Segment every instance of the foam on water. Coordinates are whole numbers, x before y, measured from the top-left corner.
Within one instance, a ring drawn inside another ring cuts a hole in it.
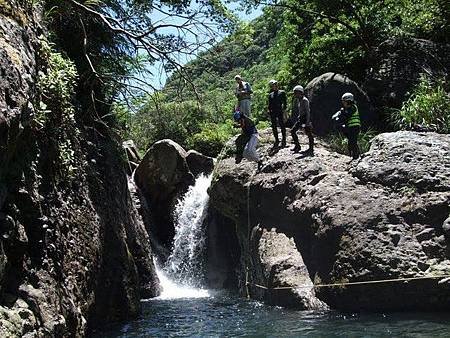
[[[210,293],[206,289],[198,288],[194,288],[177,283],[173,280],[169,279],[162,269],[156,266],[156,272],[160,281],[160,285],[162,286],[162,291],[161,295],[152,299],[159,300],[177,299],[186,298],[201,298],[210,297]]]

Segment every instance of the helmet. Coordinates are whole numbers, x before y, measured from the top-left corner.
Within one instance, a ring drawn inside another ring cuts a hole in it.
[[[269,85],[274,85],[278,83],[276,80],[273,79],[269,81]]]
[[[233,115],[234,120],[237,121],[241,119],[241,112],[239,111],[235,111]]]
[[[237,80],[241,80],[242,79],[241,74],[240,76],[239,74],[235,76],[234,79]]]
[[[294,92],[299,92],[304,93],[304,88],[300,85],[296,85],[293,89]]]
[[[354,97],[353,94],[348,92],[348,93],[343,94],[341,100],[344,101],[354,101]]]

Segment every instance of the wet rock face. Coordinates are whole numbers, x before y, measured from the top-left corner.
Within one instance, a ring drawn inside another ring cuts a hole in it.
[[[259,150],[266,162],[260,173],[255,166],[245,161],[237,166],[233,159],[225,157],[216,166],[215,179],[210,190],[210,202],[216,210],[235,223],[241,250],[238,280],[245,281],[245,268],[250,267],[249,279],[253,283],[260,281],[268,282],[269,261],[276,258],[261,258],[280,254],[265,247],[271,247],[267,236],[279,236],[284,247],[290,247],[300,254],[308,273],[295,282],[288,278],[274,277],[278,284],[296,285],[325,284],[450,274],[450,247],[447,225],[450,212],[450,200],[448,158],[449,136],[429,133],[400,132],[380,135],[373,141],[371,149],[360,161],[349,162],[347,157],[329,151],[319,143],[315,157],[294,156],[287,148],[270,155],[263,131],[263,141]],[[449,310],[450,304],[441,300],[450,298],[450,284],[444,279],[425,279],[417,281],[333,287],[316,287],[315,291],[317,298],[334,308],[354,310],[362,309],[375,310]],[[292,264],[273,264],[278,277],[291,269]],[[295,246],[286,244],[283,235],[294,240]],[[296,302],[299,307],[306,305],[298,297]],[[265,296],[255,293],[254,297],[261,298]],[[269,303],[275,298],[266,298]]]
[[[0,143],[0,336],[60,337],[85,335],[90,328],[109,322],[134,317],[139,313],[141,295],[152,296],[158,292],[148,237],[131,200],[125,173],[115,142],[107,136],[100,137],[94,129],[79,124],[80,136],[74,137],[72,148],[77,159],[76,167],[71,175],[56,175],[58,156],[45,129],[35,127],[31,106],[34,97],[37,67],[46,60],[41,60],[38,51],[39,24],[15,3],[8,17],[2,13],[10,4],[0,4]]]
[[[25,125],[28,123],[33,112],[30,106],[30,99],[34,90],[34,79],[37,73],[36,62],[35,49],[38,43],[37,36],[39,33],[39,26],[34,30],[21,26],[12,18],[4,16],[0,10],[0,75],[1,79],[0,84],[0,176],[4,173],[11,157],[13,148],[16,144],[18,138],[23,131]],[[5,191],[4,182],[0,182],[0,202],[2,202],[1,191]],[[20,8],[17,8],[17,14],[21,13]]]
[[[305,89],[307,96],[310,101],[311,115],[314,131],[318,135],[325,135],[333,130],[334,127],[331,119],[332,115],[341,108],[341,98],[344,93],[349,92],[353,93],[358,106],[363,127],[372,126],[378,122],[368,98],[367,94],[353,81],[347,77],[336,73],[326,73],[310,81]]]
[[[166,140],[161,140],[153,144],[147,151],[135,172],[134,178],[142,204],[149,209],[145,213],[149,216],[147,222],[148,229],[159,243],[154,243],[157,245],[162,245],[161,252],[162,256],[166,256],[165,251],[170,248],[174,236],[173,211],[178,200],[187,190],[189,186],[194,184],[196,178],[202,173],[209,174],[213,169],[214,163],[214,159],[193,150],[186,152],[178,143],[168,139]]]
[[[238,241],[234,222],[216,211],[213,207],[209,205],[205,222],[207,231],[206,242],[206,258],[205,279],[209,288],[218,289],[227,289],[236,291],[239,287],[239,281],[235,270],[239,263],[241,256],[240,251],[241,249]]]
[[[325,309],[326,305],[318,299],[315,294],[314,288],[307,269],[293,239],[288,237],[283,233],[279,233],[274,229],[264,229],[258,226],[253,229],[250,246],[251,254],[255,271],[255,278],[249,287],[253,296],[261,300],[265,300],[270,304],[301,309]]]

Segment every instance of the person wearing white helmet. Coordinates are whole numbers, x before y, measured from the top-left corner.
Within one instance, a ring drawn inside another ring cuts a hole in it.
[[[285,91],[279,89],[277,80],[270,80],[269,83],[271,90],[268,97],[268,111],[270,116],[272,129],[275,140],[274,147],[278,147],[279,143],[278,132],[277,125],[279,125],[281,130],[282,137],[282,141],[281,146],[286,148],[286,129],[284,121],[284,111],[286,108],[287,102],[286,95]]]
[[[238,108],[240,112],[249,117],[251,116],[251,95],[253,92],[251,87],[249,83],[244,81],[243,80],[241,76],[242,75],[236,75],[235,80],[237,83],[235,94],[238,100],[237,108]]]
[[[348,145],[349,155],[354,159],[359,158],[360,154],[358,143],[358,138],[360,131],[361,124],[359,111],[352,93],[347,92],[342,95],[341,100],[343,107],[337,113],[333,115],[333,119],[339,122],[343,130],[344,135],[348,138]]]
[[[309,140],[309,149],[305,152],[313,157],[314,138],[312,132],[312,124],[311,120],[309,100],[305,97],[304,93],[304,89],[301,85],[296,85],[293,89],[294,96],[292,106],[292,116],[295,121],[295,123],[291,131],[291,135],[293,139],[295,146],[293,149],[294,152],[297,152],[301,150],[301,148],[297,134],[297,132],[300,128],[304,128]]]

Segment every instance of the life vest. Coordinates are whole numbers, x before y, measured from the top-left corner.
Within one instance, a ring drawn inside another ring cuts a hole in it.
[[[354,127],[361,126],[361,124],[359,112],[358,107],[355,105],[354,105],[349,109],[351,109],[351,113],[348,119],[347,123],[347,127]]]

